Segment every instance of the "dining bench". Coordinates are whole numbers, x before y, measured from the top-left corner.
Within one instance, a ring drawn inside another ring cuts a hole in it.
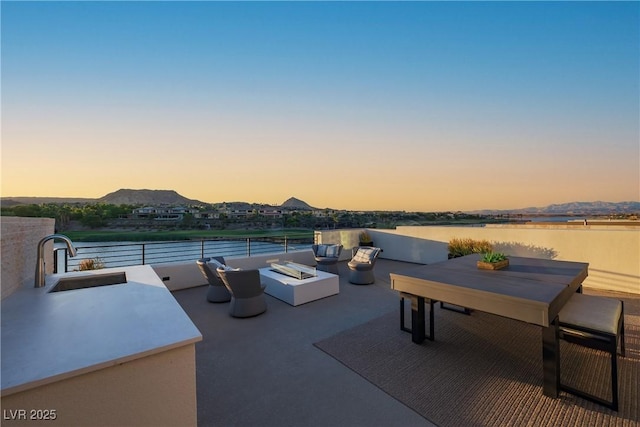
[[[560,373],[558,369],[558,380],[561,390],[605,406],[617,411],[619,403],[618,390],[618,370],[617,363],[618,347],[620,346],[620,356],[625,357],[624,330],[624,306],[623,301],[611,298],[592,295],[586,295],[582,293],[574,293],[559,313],[559,338],[569,342],[609,353],[611,360],[611,397],[610,401],[562,383],[560,377]]]

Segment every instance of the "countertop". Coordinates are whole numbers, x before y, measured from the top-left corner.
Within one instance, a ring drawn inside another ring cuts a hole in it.
[[[135,266],[51,275],[47,275],[44,288],[23,287],[1,302],[1,395],[5,396],[86,373],[201,341],[202,335],[150,266]],[[49,293],[60,277],[66,277],[124,271],[127,276],[127,283],[123,284]]]

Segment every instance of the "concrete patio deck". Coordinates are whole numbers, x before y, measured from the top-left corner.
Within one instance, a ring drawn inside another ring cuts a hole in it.
[[[398,310],[398,294],[390,289],[390,273],[416,264],[379,259],[375,268],[376,281],[374,285],[361,286],[348,284],[348,269],[345,262],[339,263],[340,291],[337,295],[294,307],[267,295],[268,312],[254,318],[238,319],[228,316],[228,304],[214,304],[206,301],[206,286],[177,291],[173,294],[203,335],[203,341],[196,345],[196,364],[198,411],[198,425],[204,426],[434,426],[429,421],[367,381],[313,345],[314,343],[389,312]]]

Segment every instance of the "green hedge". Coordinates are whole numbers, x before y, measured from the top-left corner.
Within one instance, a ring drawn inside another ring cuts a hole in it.
[[[493,251],[493,246],[488,240],[474,240],[470,238],[453,238],[448,243],[449,258],[454,258],[464,256],[475,253],[485,253]]]

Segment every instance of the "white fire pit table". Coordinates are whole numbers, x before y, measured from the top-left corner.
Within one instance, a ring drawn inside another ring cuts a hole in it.
[[[275,271],[273,267],[259,268],[262,283],[266,286],[265,293],[281,300],[293,306],[295,306],[330,296],[335,295],[339,293],[339,276],[334,274],[316,270],[312,267],[307,267],[313,271],[313,276],[306,278],[300,279]],[[289,267],[298,265],[288,262],[285,266]]]

